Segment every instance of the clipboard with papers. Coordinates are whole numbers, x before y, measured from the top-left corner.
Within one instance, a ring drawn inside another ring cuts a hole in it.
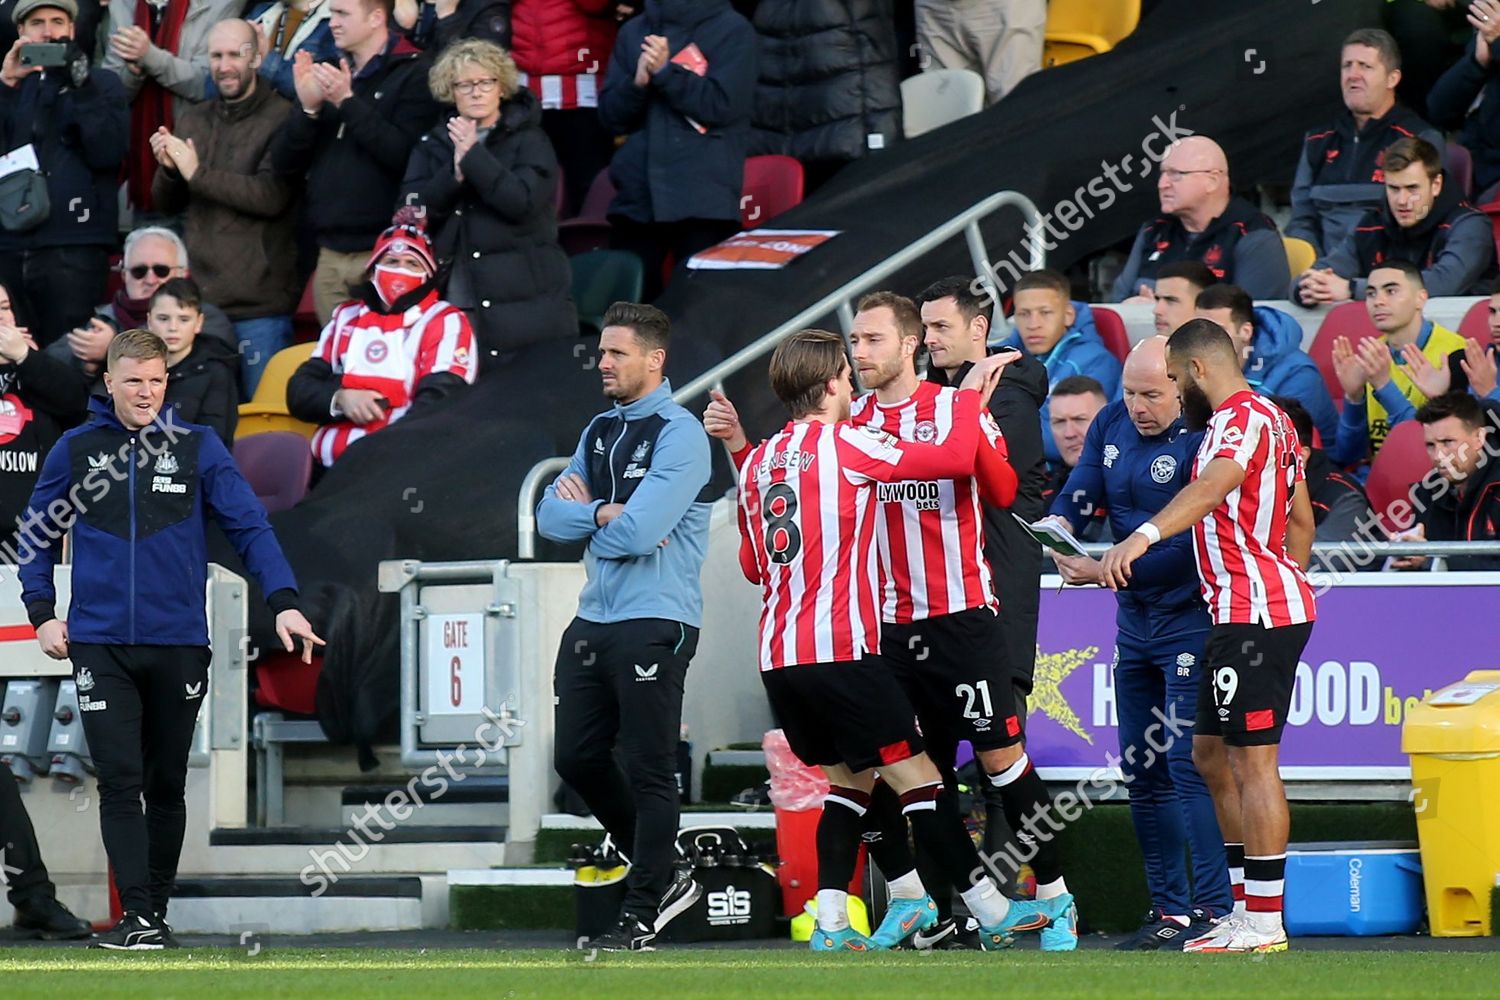
[[[1044,521],[1032,524],[1016,514],[1012,513],[1017,522],[1043,547],[1066,556],[1081,556],[1085,555],[1082,545],[1066,526],[1056,521]]]

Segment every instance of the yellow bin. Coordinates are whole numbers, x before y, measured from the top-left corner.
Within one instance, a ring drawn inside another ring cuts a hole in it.
[[[1435,692],[1407,714],[1402,735],[1402,750],[1410,756],[1413,791],[1431,933],[1443,937],[1483,936],[1492,933],[1491,893],[1500,882],[1500,670],[1472,671],[1462,681]]]

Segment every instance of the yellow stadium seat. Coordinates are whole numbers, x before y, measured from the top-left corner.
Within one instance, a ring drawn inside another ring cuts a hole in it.
[[[1282,236],[1291,274],[1294,278],[1309,269],[1314,264],[1317,254],[1313,245],[1299,238]]]
[[[1044,45],[1043,67],[1052,67],[1108,51],[1136,29],[1140,14],[1140,0],[1049,0]]]
[[[318,426],[299,420],[289,414],[286,401],[286,386],[296,369],[312,354],[317,344],[310,342],[291,346],[276,353],[268,363],[252,399],[239,407],[239,420],[235,436],[237,440],[255,434],[271,431],[292,431],[310,439]]]

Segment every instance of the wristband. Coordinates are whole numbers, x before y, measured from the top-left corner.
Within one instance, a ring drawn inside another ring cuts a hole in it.
[[[1135,529],[1133,534],[1139,534],[1147,539],[1148,545],[1158,543],[1161,539],[1161,534],[1159,528],[1151,522],[1147,521]]]

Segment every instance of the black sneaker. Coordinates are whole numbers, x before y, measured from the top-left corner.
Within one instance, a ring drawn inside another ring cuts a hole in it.
[[[175,938],[173,930],[166,920],[165,911],[159,911],[154,914],[154,922],[162,936],[164,949],[177,949],[181,948],[180,942]]]
[[[1222,916],[1211,909],[1194,907],[1190,910],[1189,915],[1191,922],[1187,930],[1183,935],[1186,940],[1191,940],[1209,933],[1221,922]]]
[[[675,864],[672,883],[664,894],[658,908],[658,913],[654,924],[653,933],[660,933],[671,921],[691,908],[701,896],[702,886],[692,878],[693,866],[683,863]]]
[[[656,931],[634,916],[623,913],[616,926],[598,937],[587,942],[585,947],[609,952],[655,951],[652,943],[656,936]]]
[[[1181,950],[1184,943],[1195,936],[1189,932],[1189,926],[1158,911],[1152,911],[1147,916],[1141,928],[1131,937],[1115,945],[1115,950],[1130,951]]]
[[[99,934],[89,947],[113,950],[161,950],[166,947],[164,935],[154,916],[138,912],[128,912],[109,930]]]
[[[39,902],[15,909],[14,928],[18,936],[28,939],[55,940],[70,940],[91,937],[93,932],[90,924],[74,915],[53,896],[49,896]]]
[[[980,950],[978,931],[978,922],[972,918],[952,918],[941,920],[930,928],[914,933],[909,941],[909,947],[916,950]]]

